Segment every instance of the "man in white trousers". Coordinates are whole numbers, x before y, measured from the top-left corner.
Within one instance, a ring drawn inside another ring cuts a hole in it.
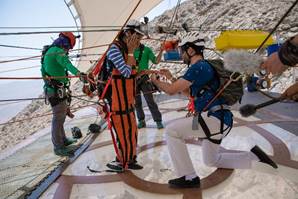
[[[176,173],[178,178],[167,181],[172,188],[187,188],[200,187],[200,179],[197,175],[194,168],[189,154],[187,148],[185,140],[191,138],[195,139],[202,138],[202,146],[203,160],[205,164],[212,167],[248,169],[251,168],[252,161],[259,161],[268,164],[277,169],[277,165],[256,145],[248,152],[239,152],[235,153],[219,151],[221,140],[229,131],[232,127],[233,119],[233,115],[226,104],[224,99],[220,97],[210,104],[207,111],[203,113],[203,109],[214,96],[220,85],[214,69],[208,62],[204,60],[203,54],[204,46],[204,40],[199,38],[198,33],[192,32],[188,32],[181,40],[179,44],[179,49],[184,62],[190,66],[182,78],[175,80],[169,71],[165,69],[159,72],[172,82],[170,83],[161,81],[156,75],[152,75],[151,79],[154,84],[169,95],[180,93],[188,95],[194,96],[194,107],[199,116],[183,118],[166,126],[166,136],[169,153]],[[208,130],[211,135],[207,137],[206,129],[206,125]],[[206,124],[204,129],[201,121]]]

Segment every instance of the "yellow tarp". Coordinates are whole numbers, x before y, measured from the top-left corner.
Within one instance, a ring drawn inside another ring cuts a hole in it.
[[[268,32],[249,30],[234,30],[232,31],[225,31],[220,34],[220,36],[215,39],[216,49],[219,50],[238,49],[251,49],[258,48],[260,45],[262,43],[269,33]],[[263,46],[265,47],[274,43],[273,37],[271,35],[270,37]]]

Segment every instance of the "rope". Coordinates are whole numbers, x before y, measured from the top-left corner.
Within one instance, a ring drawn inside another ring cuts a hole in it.
[[[30,32],[4,32],[0,33],[0,36],[15,35],[23,35],[40,34],[46,34],[61,33],[61,31],[34,31]],[[112,28],[110,29],[103,29],[87,30],[81,30],[83,29],[75,30],[67,30],[74,33],[87,32],[115,32],[121,30],[119,29]]]
[[[7,63],[11,62],[20,61],[29,60],[42,57],[42,55],[36,55],[34,56],[26,57],[18,59],[5,60],[1,61],[0,60],[0,64],[3,63]],[[87,49],[89,49],[101,47],[107,46],[109,44],[103,44],[101,45],[97,45],[83,48],[71,50],[70,52],[79,51]],[[52,56],[57,55],[62,53],[52,53],[47,55],[48,56]]]
[[[78,78],[81,76],[52,76],[48,77],[0,77],[0,80],[30,80],[28,79],[34,80],[45,79],[43,80],[56,79],[71,78]]]
[[[173,14],[169,25],[168,28],[169,30],[171,28],[173,24],[178,11],[178,9],[180,5],[181,0],[178,0]],[[165,42],[169,34],[170,33],[167,33],[165,38],[164,41]]]
[[[77,28],[77,27],[77,26],[19,26],[20,27],[14,26],[8,26],[6,27],[0,27],[0,29],[52,29],[67,28],[65,29],[72,28]],[[122,26],[103,26],[97,25],[95,26],[79,26],[78,25],[78,28],[82,29],[89,28],[119,28]],[[60,31],[62,32],[65,30]]]
[[[43,100],[46,98],[44,97],[40,97],[36,98],[23,98],[9,99],[3,99],[1,100],[0,98],[0,102],[7,102],[18,101],[22,101],[37,100]],[[83,97],[86,95],[80,95],[76,96],[70,96],[72,97],[76,97],[74,98],[79,97]]]
[[[40,67],[40,65],[38,65],[36,66],[25,67],[21,68],[8,70],[0,71],[0,74],[5,73],[12,72],[16,71],[29,69],[34,68]]]
[[[43,49],[38,48],[26,47],[20,46],[8,45],[0,44],[0,47],[17,48],[24,49],[34,50],[38,50],[40,51]]]

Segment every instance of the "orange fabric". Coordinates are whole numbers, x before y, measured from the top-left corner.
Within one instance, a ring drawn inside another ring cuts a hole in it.
[[[172,40],[170,41],[165,41],[164,45],[164,49],[166,52],[176,49],[177,47],[178,42],[176,40]]]
[[[118,157],[123,164],[123,165],[127,165],[128,161],[133,161],[136,156],[137,138],[137,124],[135,115],[134,111],[135,97],[135,88],[136,90],[135,78],[136,70],[133,70],[130,78],[121,77],[121,75],[117,69],[113,69],[112,76],[111,87],[112,85],[112,101],[111,110],[112,114],[111,116],[112,124],[117,136],[118,148],[120,157]]]

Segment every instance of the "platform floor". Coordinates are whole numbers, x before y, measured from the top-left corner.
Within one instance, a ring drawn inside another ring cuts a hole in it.
[[[255,163],[252,169],[247,170],[233,169],[219,169],[206,166],[202,163],[200,141],[189,142],[188,147],[197,173],[202,180],[201,188],[191,189],[172,189],[168,187],[167,181],[175,176],[166,145],[164,128],[158,131],[147,107],[145,108],[147,123],[147,127],[140,130],[138,143],[139,147],[138,162],[145,168],[138,171],[130,171],[120,174],[105,172],[107,163],[114,159],[115,155],[109,130],[105,130],[97,137],[87,150],[68,166],[61,176],[53,183],[40,198],[47,199],[59,199],[63,198],[80,199],[84,198],[117,199],[147,199],[151,198],[192,199],[247,199],[255,198],[260,199],[283,199],[298,199],[298,116],[298,103],[281,103],[261,110],[255,115],[248,118],[241,117],[234,106],[234,127],[231,132],[222,142],[222,150],[242,150],[249,151],[256,143],[277,162],[279,167],[277,170],[261,163]],[[30,168],[33,176],[43,172],[37,170],[38,165],[45,171],[45,165],[53,167],[64,160],[52,154],[50,138],[47,132],[28,145],[1,161],[0,176],[19,175],[19,173],[26,173]],[[161,96],[157,96],[158,103],[163,116],[163,121],[165,125],[185,116],[186,111],[180,111],[186,106],[187,101],[180,98]],[[87,126],[95,120],[93,108],[87,108],[76,113],[77,120],[68,120],[66,126],[67,130],[74,125],[79,127],[86,133]],[[21,184],[32,178],[28,177],[16,183],[7,183],[0,185],[0,198],[7,198],[5,190],[9,190],[19,188],[19,196],[26,189]],[[251,93],[245,96],[243,104],[250,103],[254,104],[266,100],[262,95]],[[18,159],[21,166],[27,163],[27,167],[22,166],[19,171],[7,169],[7,165],[15,164]],[[95,170],[104,171],[100,173],[93,173],[88,170],[87,166]],[[17,198],[17,193],[8,198]]]

